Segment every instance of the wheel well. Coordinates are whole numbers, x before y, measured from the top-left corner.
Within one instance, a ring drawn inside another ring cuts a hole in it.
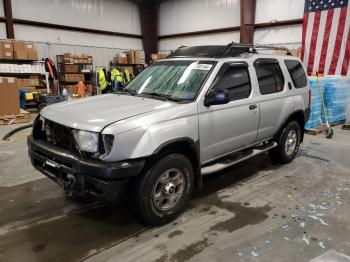
[[[283,130],[283,129],[289,122],[294,121],[298,122],[300,126],[301,130],[301,144],[303,141],[304,137],[304,133],[305,117],[303,111],[297,111],[290,115],[289,117],[285,122],[283,126],[282,126],[277,134],[278,137]]]
[[[182,154],[188,158],[193,166],[195,179],[195,189],[201,190],[202,183],[200,171],[199,148],[199,141],[195,142],[189,139],[184,139],[182,140],[176,140],[172,142],[168,143],[155,151],[155,152],[149,160],[147,164],[149,166],[151,166],[157,161],[164,156],[173,153],[178,153]]]

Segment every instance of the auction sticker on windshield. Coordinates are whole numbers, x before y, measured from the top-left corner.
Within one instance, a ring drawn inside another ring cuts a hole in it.
[[[197,64],[194,68],[194,69],[201,70],[209,71],[211,69],[212,65],[213,64]]]

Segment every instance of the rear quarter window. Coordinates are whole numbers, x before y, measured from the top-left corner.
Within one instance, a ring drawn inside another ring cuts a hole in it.
[[[295,60],[286,60],[284,61],[289,73],[295,87],[296,88],[302,88],[307,86],[307,78],[303,67],[299,61]]]

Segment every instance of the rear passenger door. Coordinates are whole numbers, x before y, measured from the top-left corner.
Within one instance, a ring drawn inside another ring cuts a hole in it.
[[[299,60],[290,59],[286,59],[284,62],[294,86],[293,95],[295,107],[296,110],[301,109],[299,110],[304,110],[308,107],[310,106],[309,103],[309,91],[307,78],[303,66]]]
[[[257,80],[260,92],[259,102],[260,108],[260,122],[259,124],[257,141],[262,141],[272,137],[283,123],[294,110],[294,105],[293,98],[291,95],[291,90],[287,88],[288,84],[284,76],[286,72],[285,68],[280,66],[279,60],[273,59],[260,58],[254,61],[254,65],[256,72]]]

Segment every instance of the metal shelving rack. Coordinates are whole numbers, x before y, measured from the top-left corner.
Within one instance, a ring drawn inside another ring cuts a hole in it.
[[[11,72],[0,72],[0,76],[3,77],[10,77],[23,78],[27,78],[31,76],[44,76],[45,78],[46,87],[47,93],[51,93],[50,92],[48,77],[48,73],[44,72],[42,73],[29,73]],[[40,60],[33,60],[13,59],[0,59],[0,64],[27,64],[31,65],[34,63],[44,63],[44,61]]]
[[[58,74],[59,76],[59,84],[61,91],[63,87],[64,88],[67,88],[67,85],[75,85],[79,82],[75,81],[69,81],[61,80],[63,75],[76,74],[83,74],[84,76],[84,81],[82,81],[86,84],[92,84],[92,86],[94,82],[93,61],[92,56],[87,56],[88,60],[91,60],[91,63],[81,63],[65,62],[64,60],[64,56],[62,55],[57,55],[56,57]],[[65,70],[65,66],[68,65],[77,65],[78,67],[78,72],[66,72]],[[82,70],[91,70],[88,72],[82,72]]]

